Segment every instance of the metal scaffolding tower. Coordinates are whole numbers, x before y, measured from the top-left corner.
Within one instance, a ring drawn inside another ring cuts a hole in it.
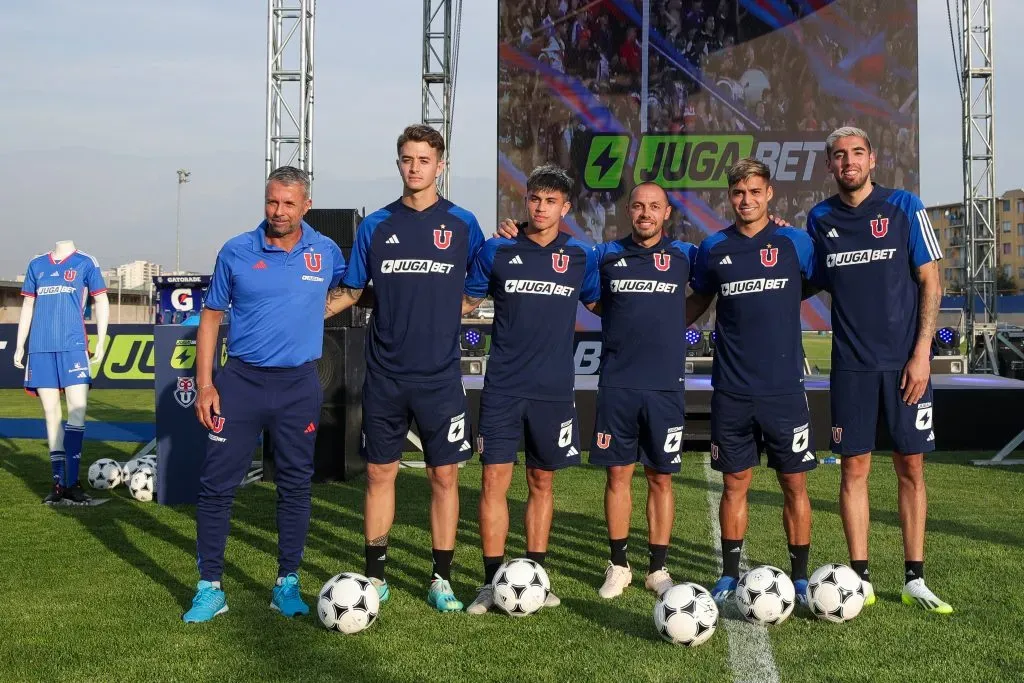
[[[266,174],[281,166],[290,165],[306,170],[312,181],[313,171],[312,154],[314,71],[313,60],[315,0],[269,0],[268,23],[267,27],[268,45],[266,116]]]
[[[961,64],[963,129],[964,189],[966,240],[965,256],[966,284],[964,307],[967,330],[969,372],[998,374],[996,347],[997,299],[997,243],[996,220],[992,15],[992,0],[962,0]]]
[[[441,131],[446,143],[446,161],[450,154],[456,58],[453,58],[453,24],[453,0],[424,0],[423,7],[422,96],[422,109],[421,122],[434,127]],[[438,188],[441,196],[447,196],[449,185],[449,170],[447,162],[438,183]],[[461,0],[457,11],[461,15]],[[456,45],[454,55],[458,55]]]

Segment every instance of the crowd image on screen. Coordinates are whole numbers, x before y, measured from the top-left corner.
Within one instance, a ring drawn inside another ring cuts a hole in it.
[[[877,152],[876,183],[917,191],[918,147],[916,69],[917,39],[912,0],[839,0],[809,18],[803,2],[789,1],[790,10],[802,20],[776,31],[736,0],[650,0],[651,46],[648,59],[647,132],[683,134],[751,133],[783,139],[786,132],[824,139],[830,130],[853,124],[868,131]],[[642,47],[640,31],[627,9],[640,16],[641,0],[502,0],[499,6],[499,39],[505,46],[529,56],[584,87],[596,105],[604,107],[635,140],[641,135]],[[499,147],[508,163],[524,173],[543,163],[556,163],[577,174],[585,166],[594,132],[576,111],[552,94],[538,73],[499,59]],[[629,186],[613,191],[591,191],[578,181],[571,216],[595,243],[621,237],[629,231],[624,202]],[[830,177],[822,172],[820,187],[790,189],[777,183],[773,212],[800,226],[813,205],[835,191]],[[829,91],[813,68],[812,59],[842,73],[848,82],[883,100],[903,117],[886,116],[857,106]],[[499,217],[521,215],[522,189],[502,181],[499,188]],[[677,210],[669,228],[673,237],[699,241],[703,234],[683,211]],[[697,197],[728,222],[731,211],[723,189],[698,191]],[[862,46],[881,34],[884,54],[872,54]]]

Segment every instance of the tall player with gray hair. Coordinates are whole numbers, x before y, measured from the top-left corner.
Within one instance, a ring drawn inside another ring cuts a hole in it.
[[[831,380],[832,451],[843,456],[840,507],[853,568],[864,580],[868,606],[876,600],[868,569],[869,500],[867,483],[879,412],[883,412],[894,445],[893,462],[898,478],[898,497],[905,558],[905,583],[901,601],[940,614],[951,614],[954,609],[925,586],[923,573],[925,524],[927,507],[923,454],[935,449],[932,388],[930,381],[930,351],[941,295],[938,265],[942,252],[922,201],[909,191],[880,187],[870,180],[877,159],[868,136],[861,128],[840,127],[826,139],[827,164],[838,185],[838,193],[815,206],[808,216],[808,231],[816,244],[821,282],[832,295],[833,338]]]

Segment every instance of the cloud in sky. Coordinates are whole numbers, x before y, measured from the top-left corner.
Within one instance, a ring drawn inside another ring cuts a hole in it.
[[[174,266],[177,169],[185,166],[194,174],[183,192],[183,267],[208,272],[220,245],[230,236],[254,226],[262,216],[266,47],[266,4],[236,0],[141,3],[131,0],[84,3],[70,0],[39,0],[6,8],[0,35],[9,58],[0,62],[0,77],[6,96],[0,114],[5,141],[0,151],[0,184],[8,235],[18,235],[0,255],[0,279],[20,273],[32,255],[48,250],[56,239],[71,239],[109,266],[138,258]],[[318,2],[316,48],[315,205],[375,209],[399,194],[393,142],[405,124],[419,120],[422,3],[416,0],[395,0],[383,3]],[[486,232],[494,219],[495,145],[496,3],[465,2],[453,139],[452,199],[478,214]],[[960,114],[944,4],[920,2],[921,159],[925,203],[959,200],[961,193]],[[1024,45],[999,27],[1024,26],[1024,5],[996,2],[998,192],[1024,183],[1014,165],[1024,141],[1010,118],[1024,103],[1007,66],[1024,62]]]

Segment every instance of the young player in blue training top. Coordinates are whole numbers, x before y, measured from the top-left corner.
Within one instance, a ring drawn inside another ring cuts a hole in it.
[[[485,240],[474,214],[437,195],[436,180],[444,169],[444,140],[439,132],[427,125],[412,125],[398,138],[398,166],[403,182],[403,197],[362,220],[342,287],[330,293],[326,315],[333,315],[356,303],[364,287],[372,280],[375,301],[367,335],[367,371],[363,392],[363,438],[361,454],[368,462],[364,524],[366,573],[377,588],[382,602],[390,596],[384,574],[389,536],[395,513],[395,481],[411,418],[415,419],[423,445],[431,491],[432,546],[433,564],[427,600],[440,611],[460,611],[464,605],[454,596],[450,583],[459,511],[458,464],[472,457],[469,417],[459,362],[460,308],[467,269]]]
[[[521,436],[525,434],[528,495],[525,520],[527,557],[544,565],[553,513],[553,479],[556,471],[581,462],[579,431],[574,402],[573,342],[578,301],[592,308],[600,296],[595,254],[588,246],[559,231],[559,223],[569,210],[573,182],[561,168],[541,165],[528,178],[526,203],[530,219],[524,231],[512,239],[497,237],[488,240],[473,265],[465,286],[463,313],[471,312],[489,293],[494,299],[493,334],[481,403],[478,447],[483,468],[479,516],[485,581],[467,612],[482,615],[493,605],[492,579],[503,561],[509,524],[507,498]],[[552,592],[544,606],[556,606],[560,601]]]
[[[876,156],[865,131],[847,126],[834,131],[826,140],[827,161],[840,192],[814,207],[808,217],[808,231],[816,243],[821,280],[832,296],[833,341],[831,375],[832,451],[843,456],[840,507],[853,568],[864,580],[868,606],[876,600],[868,569],[869,500],[867,484],[880,409],[884,414],[895,449],[892,460],[898,476],[899,506],[905,558],[904,603],[944,615],[954,610],[925,586],[923,575],[924,545],[927,504],[923,454],[935,449],[932,390],[930,380],[930,352],[941,294],[937,262],[943,255],[922,201],[911,192],[880,187],[870,182]]]
[[[653,183],[643,183],[632,189],[629,202],[632,233],[619,240],[595,245],[601,280],[602,352],[594,434],[589,463],[606,467],[605,507],[610,556],[599,595],[607,600],[619,596],[633,580],[626,553],[632,509],[631,482],[637,461],[643,464],[648,486],[648,569],[645,587],[659,594],[674,584],[666,568],[667,553],[674,517],[672,474],[680,471],[684,423],[684,383],[686,344],[685,292],[697,248],[693,244],[672,240],[663,234],[663,225],[672,213],[665,190]]]
[[[716,297],[716,353],[712,370],[711,467],[722,473],[724,486],[719,509],[723,574],[711,591],[719,604],[732,595],[738,582],[740,556],[748,518],[747,494],[761,448],[767,451],[768,465],[775,470],[784,495],[783,519],[791,561],[791,574],[799,601],[805,602],[812,512],[806,488],[806,472],[816,467],[817,461],[811,446],[810,417],[804,389],[800,313],[804,281],[813,278],[815,263],[812,241],[806,232],[790,227],[779,227],[769,220],[767,207],[773,196],[769,168],[754,159],[743,159],[728,171],[729,193],[736,223],[701,242],[691,280],[693,292],[686,302],[688,323],[702,315]]]
[[[182,617],[186,623],[203,623],[229,610],[221,583],[234,494],[250,465],[259,437],[265,429],[275,444],[275,484],[277,489],[278,577],[272,592],[271,608],[287,617],[307,614],[309,609],[301,596],[298,573],[309,525],[316,431],[321,415],[322,392],[315,365],[323,352],[322,311],[329,288],[339,283],[346,266],[339,246],[301,220],[310,207],[308,173],[293,167],[282,167],[271,172],[265,188],[265,219],[257,228],[228,240],[219,252],[197,332],[195,410],[200,423],[209,431],[206,454],[201,466],[196,517],[199,581],[191,607]],[[214,355],[221,324],[229,308],[228,361],[213,378]]]

